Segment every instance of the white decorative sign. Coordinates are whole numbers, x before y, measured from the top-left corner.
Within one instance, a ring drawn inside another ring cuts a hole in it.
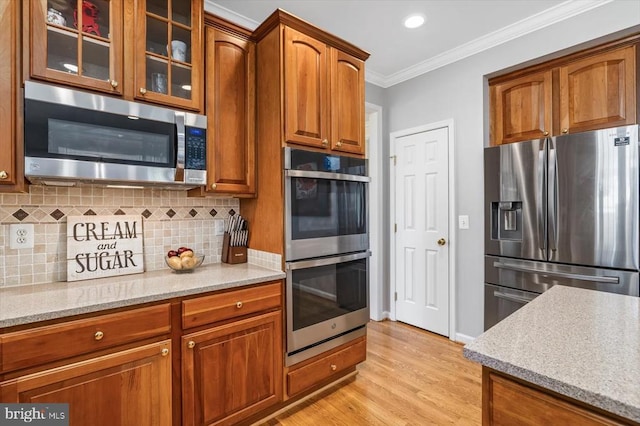
[[[138,273],[144,272],[143,257],[143,240],[142,217],[135,215],[111,215],[109,216],[68,216],[67,221],[67,281],[72,281]]]

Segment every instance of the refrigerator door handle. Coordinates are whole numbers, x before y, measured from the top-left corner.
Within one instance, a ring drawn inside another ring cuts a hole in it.
[[[548,201],[549,216],[548,214],[549,240],[549,248],[552,252],[557,250],[558,231],[557,226],[558,204],[558,188],[557,165],[557,155],[555,145],[555,140],[553,137],[550,142],[549,153]],[[548,258],[552,258],[551,254]]]
[[[538,152],[538,167],[537,171],[538,189],[536,196],[537,221],[538,241],[539,248],[543,253],[543,257],[547,260],[547,255],[546,251],[547,247],[546,235],[547,233],[545,215],[547,209],[544,191],[546,183],[546,148],[547,140],[544,139]]]
[[[493,266],[497,268],[511,270],[521,272],[535,273],[554,277],[601,283],[615,284],[619,284],[619,277],[607,276],[598,276],[578,274],[553,271],[541,270],[533,268],[501,262],[494,262]]]
[[[494,297],[500,298],[505,300],[514,302],[522,304],[526,304],[530,302],[535,299],[532,297],[524,297],[510,294],[499,291],[494,291],[493,293]]]

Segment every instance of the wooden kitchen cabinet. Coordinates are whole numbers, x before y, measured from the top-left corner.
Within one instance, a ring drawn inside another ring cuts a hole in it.
[[[20,55],[18,47],[20,38],[18,22],[19,12],[19,3],[13,0],[0,0],[0,53],[5,60],[0,63],[0,98],[0,131],[2,135],[0,139],[0,184],[0,191],[24,191],[23,164],[23,146],[20,139],[22,133],[19,129],[18,110],[18,67]]]
[[[365,154],[364,137],[364,61],[328,45],[324,42],[285,25],[283,45],[284,65],[284,137],[286,142],[323,149],[329,149],[361,155]]]
[[[254,196],[256,191],[255,102],[255,43],[249,39],[250,32],[218,18],[207,16],[206,37],[206,105],[208,141],[207,156],[207,185],[205,191],[211,193],[224,193],[242,196]]]
[[[483,367],[483,425],[502,426],[508,426],[520,424],[535,425],[547,425],[556,424],[582,426],[623,425],[633,424],[627,420],[619,419],[611,414],[603,412],[594,408],[535,386],[528,385],[508,376]]]
[[[123,0],[93,0],[89,1],[77,0],[64,1],[54,0],[29,0],[30,25],[31,77],[119,95],[123,94],[123,17]]]
[[[69,403],[69,424],[76,425],[108,426],[112,425],[133,426],[152,426],[171,425],[172,413],[170,340],[162,341],[109,354],[19,377],[0,383],[0,400],[5,403]]]
[[[170,425],[172,416],[172,369],[171,340],[167,339],[171,330],[170,304],[160,304],[47,325],[0,333],[0,401],[6,403],[69,403],[70,424],[113,425]]]
[[[282,364],[283,356],[282,333],[282,282],[183,301],[183,327],[199,325],[208,320],[218,322],[205,329],[187,334],[181,338],[182,370],[183,425],[231,425],[269,408],[282,401]],[[235,319],[229,322],[224,319]]]
[[[111,0],[29,0],[24,12],[29,18],[28,35],[30,50],[30,77],[121,96],[130,100],[143,100],[170,106],[198,111],[202,110],[203,53],[201,40],[203,36],[203,0],[176,1],[168,0],[139,0],[135,1]]]
[[[126,34],[132,38],[124,41],[134,46],[132,66],[134,79],[128,87],[133,90],[133,98],[198,111],[202,110],[203,64],[203,0],[182,1],[168,0],[137,0],[134,7],[127,3],[125,10],[125,19],[132,24],[133,30]]]
[[[570,62],[559,69],[560,115],[560,132],[564,134],[627,125],[636,123],[636,46],[632,45]]]
[[[627,125],[638,123],[637,95],[638,35],[610,43],[502,76],[493,78],[489,81],[490,95],[490,142],[492,146],[520,141]]]
[[[543,138],[551,133],[552,125],[552,72],[547,70],[527,75],[491,86],[491,139],[494,145],[526,140]]]

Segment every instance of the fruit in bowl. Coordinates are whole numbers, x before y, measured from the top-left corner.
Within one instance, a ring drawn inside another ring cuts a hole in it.
[[[203,263],[204,256],[196,256],[193,250],[187,247],[181,247],[176,250],[169,250],[165,259],[165,263],[173,270],[177,272],[191,272]]]

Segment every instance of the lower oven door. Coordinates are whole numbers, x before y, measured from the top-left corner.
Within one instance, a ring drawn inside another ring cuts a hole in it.
[[[485,284],[485,292],[484,303],[485,307],[484,320],[484,327],[485,331],[494,325],[531,301],[540,294],[527,291],[517,290],[505,287],[502,287],[489,284]]]
[[[287,307],[287,351],[289,355],[351,331],[366,324],[369,319],[368,289],[369,285],[369,251],[352,254],[287,263],[286,297]]]

